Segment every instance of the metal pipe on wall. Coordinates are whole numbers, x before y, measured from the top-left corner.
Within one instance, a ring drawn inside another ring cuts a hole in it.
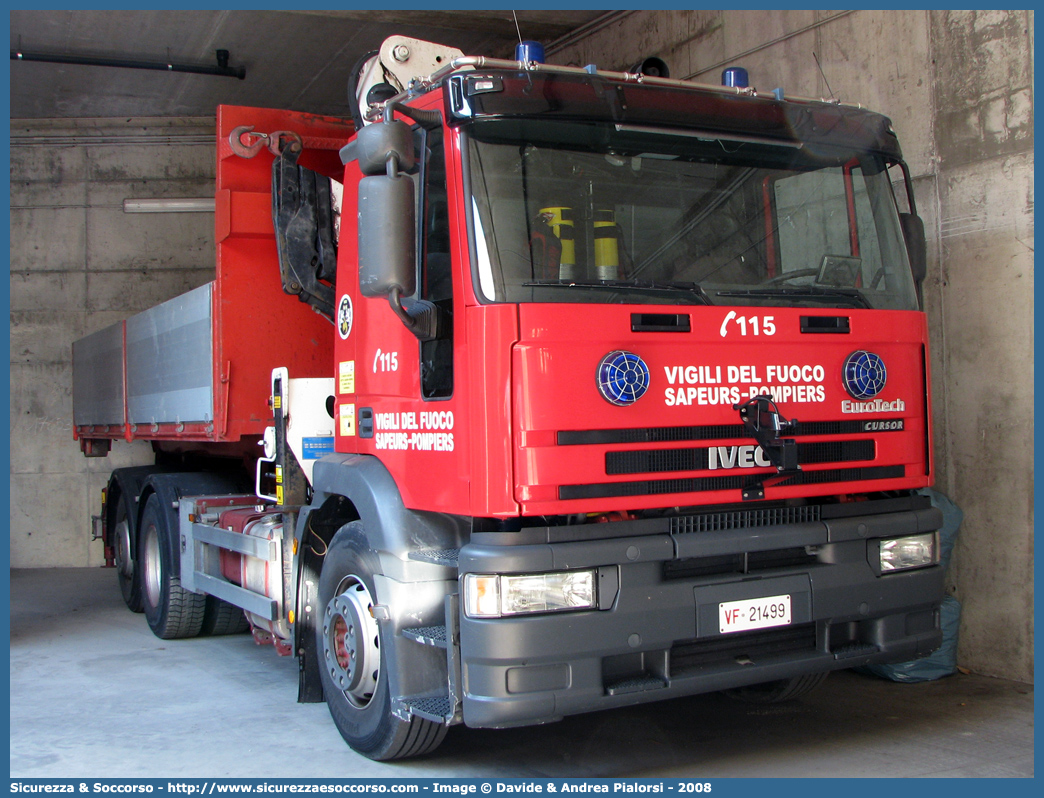
[[[228,50],[217,50],[217,66],[212,66],[167,62],[152,62],[118,58],[56,54],[29,53],[18,50],[10,50],[10,60],[69,64],[89,66],[100,66],[200,74],[230,77],[245,79],[246,73],[245,68],[228,66]]]

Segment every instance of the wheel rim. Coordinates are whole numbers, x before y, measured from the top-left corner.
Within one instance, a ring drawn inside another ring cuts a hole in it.
[[[130,534],[129,525],[125,519],[117,523],[114,530],[114,535],[116,546],[116,564],[120,575],[129,578],[133,576],[133,562],[131,558],[130,547]]]
[[[354,707],[363,708],[372,700],[380,675],[380,654],[379,629],[372,613],[374,602],[363,581],[352,574],[342,581],[336,594],[326,606],[324,618],[324,657],[326,668],[334,683]]]
[[[155,525],[149,525],[146,529],[144,535],[142,574],[142,581],[150,607],[159,607],[161,584],[161,572],[160,553],[158,535]]]

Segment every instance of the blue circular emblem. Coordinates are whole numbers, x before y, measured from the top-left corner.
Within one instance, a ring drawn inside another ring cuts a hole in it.
[[[878,395],[885,386],[887,374],[883,360],[876,354],[863,350],[859,350],[852,353],[846,358],[843,368],[843,381],[846,391],[854,398],[860,400],[869,399]]]
[[[605,355],[600,362],[597,371],[597,381],[600,394],[609,402],[618,406],[625,406],[633,404],[648,390],[650,382],[650,372],[644,361],[638,356],[632,353],[618,350]]]

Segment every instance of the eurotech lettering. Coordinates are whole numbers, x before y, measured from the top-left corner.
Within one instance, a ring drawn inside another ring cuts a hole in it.
[[[847,414],[870,413],[903,412],[906,408],[905,403],[902,399],[897,399],[891,402],[884,401],[879,399],[875,399],[868,402],[857,402],[849,400],[843,400],[841,408],[842,412]]]

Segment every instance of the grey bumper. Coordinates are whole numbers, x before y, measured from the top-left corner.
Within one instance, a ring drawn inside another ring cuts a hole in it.
[[[696,533],[648,532],[648,527],[601,525],[599,540],[539,541],[528,533],[478,534],[460,552],[460,574],[528,573],[598,567],[601,610],[480,620],[462,614],[460,630],[464,723],[474,727],[501,727],[549,722],[567,715],[694,694],[871,663],[907,661],[928,654],[941,644],[938,610],[943,594],[943,569],[937,566],[882,576],[874,568],[879,538],[938,530],[943,520],[935,507],[779,526]],[[792,620],[788,626],[722,635],[718,620],[718,603],[784,594],[792,596]]]

